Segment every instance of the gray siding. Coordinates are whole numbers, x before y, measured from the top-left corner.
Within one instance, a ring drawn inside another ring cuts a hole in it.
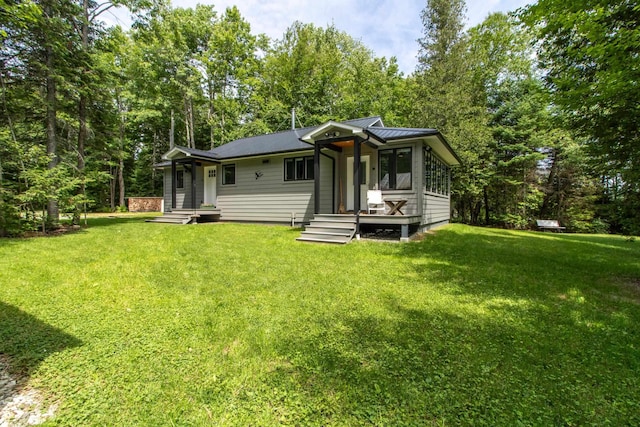
[[[218,179],[217,206],[221,211],[221,219],[232,221],[272,222],[290,223],[294,212],[297,223],[310,221],[313,217],[314,203],[313,193],[314,187],[314,180],[300,181],[284,181],[284,158],[308,156],[313,153],[297,153],[297,154],[251,159],[241,159],[235,162],[226,162],[222,164],[236,164],[236,183],[232,185],[223,185]],[[333,192],[331,187],[333,173],[331,160],[322,156],[320,169],[322,185],[321,190],[321,212],[331,212]]]
[[[383,198],[391,199],[395,198],[407,200],[407,203],[402,210],[405,215],[421,215],[423,211],[422,208],[422,191],[424,186],[423,165],[423,152],[421,143],[400,143],[394,144],[392,143],[387,146],[380,149],[390,148],[399,148],[410,147],[412,150],[412,188],[409,190],[383,190]],[[376,161],[375,166],[377,179],[379,179],[379,166],[377,162],[378,157],[376,152]]]
[[[181,188],[176,189],[176,209],[186,208],[189,209],[192,207],[192,196],[191,174],[187,171],[184,172],[184,188],[180,189]],[[172,205],[172,191],[171,168],[172,167],[164,168],[163,176],[164,180],[164,190],[163,194],[164,200],[165,212],[171,211]],[[196,168],[196,208],[198,208],[204,199],[204,188],[203,177],[204,169],[201,165]],[[182,166],[178,166],[176,170],[182,170]]]
[[[424,196],[423,219],[423,224],[427,225],[439,223],[445,223],[449,221],[450,217],[450,198],[446,196],[437,196],[429,193],[425,193]]]

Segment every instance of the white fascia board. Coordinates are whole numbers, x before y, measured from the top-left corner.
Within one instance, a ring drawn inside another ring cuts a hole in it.
[[[180,153],[186,156],[186,157],[190,157],[192,155],[189,153],[184,151],[177,147],[175,147],[166,153],[162,156],[162,159],[167,160],[172,160],[173,156],[177,153]]]
[[[303,141],[310,143],[314,143],[319,136],[323,136],[330,129],[336,129],[340,131],[344,131],[347,136],[350,133],[361,137],[366,138],[366,135],[363,128],[358,127],[345,124],[333,121],[329,121],[312,131],[304,135],[300,139]]]

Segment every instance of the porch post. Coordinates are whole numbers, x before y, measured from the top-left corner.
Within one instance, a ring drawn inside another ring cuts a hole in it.
[[[360,225],[359,220],[361,204],[361,196],[360,192],[361,184],[360,180],[361,176],[360,172],[361,166],[361,142],[360,138],[356,136],[354,140],[354,175],[353,179],[354,183],[354,209],[356,217],[356,236],[360,236]]]
[[[320,206],[320,148],[321,150],[320,144],[316,141],[314,145],[314,214],[319,214]]]
[[[197,187],[196,178],[196,162],[193,158],[191,161],[191,169],[192,199],[192,209],[196,210],[196,191]]]
[[[171,164],[171,208],[174,209],[176,208],[176,161],[172,159]]]

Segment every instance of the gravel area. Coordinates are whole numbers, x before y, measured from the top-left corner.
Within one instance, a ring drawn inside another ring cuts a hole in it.
[[[45,407],[41,393],[38,390],[28,386],[24,380],[10,375],[7,368],[8,364],[8,359],[0,354],[0,427],[18,427],[42,424],[45,420],[53,416],[56,408],[56,404]]]

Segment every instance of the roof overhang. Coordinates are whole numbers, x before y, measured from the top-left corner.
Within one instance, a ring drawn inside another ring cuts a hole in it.
[[[367,135],[364,128],[359,127],[333,121],[329,121],[306,134],[300,138],[302,141],[313,144],[317,141],[336,139],[340,138],[341,139],[357,136],[367,140]]]
[[[171,161],[175,160],[188,159],[192,159],[206,161],[210,162],[219,163],[219,160],[212,154],[210,155],[206,152],[198,150],[194,150],[190,149],[184,147],[176,146],[163,155],[162,159]]]
[[[428,147],[450,166],[455,166],[460,165],[462,161],[455,151],[451,147],[442,134],[438,133],[438,134],[424,138],[425,145]]]

